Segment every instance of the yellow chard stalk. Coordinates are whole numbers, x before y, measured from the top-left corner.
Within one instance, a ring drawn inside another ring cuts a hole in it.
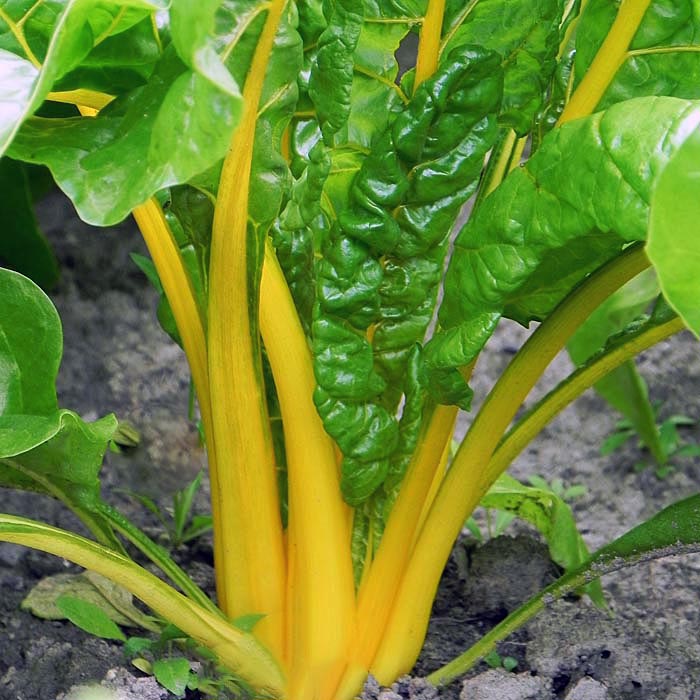
[[[248,200],[257,114],[268,61],[286,0],[274,0],[269,4],[266,19],[245,84],[243,117],[235,132],[223,167],[214,218],[211,248],[208,343],[212,406],[212,420],[219,477],[218,497],[222,502],[220,528],[223,576],[226,586],[223,610],[231,617],[258,612],[266,616],[256,625],[256,634],[280,659],[284,654],[286,567],[276,476],[276,467],[266,408],[257,324],[255,280],[251,280],[248,269]]]

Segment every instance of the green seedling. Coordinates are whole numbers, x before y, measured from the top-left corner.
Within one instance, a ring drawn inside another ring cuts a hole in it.
[[[683,415],[674,415],[658,424],[660,453],[664,458],[660,464],[656,459],[652,465],[646,460],[639,461],[634,466],[635,471],[639,472],[653,466],[656,476],[661,479],[665,478],[676,468],[672,462],[673,458],[683,458],[700,456],[700,445],[685,441],[681,436],[678,429],[691,427],[697,424],[695,420]],[[606,438],[601,447],[601,455],[609,455],[633,439],[638,439],[640,448],[645,446],[632,423],[626,419],[617,422],[614,432]],[[655,406],[654,411],[655,419],[660,406]]]
[[[173,496],[171,507],[166,509],[160,508],[154,500],[147,496],[130,492],[131,496],[137,500],[150,512],[155,516],[163,527],[168,544],[171,549],[175,549],[197,538],[210,531],[212,527],[212,517],[207,515],[194,515],[192,511],[194,499],[201,486],[202,472],[185,488],[176,492]]]
[[[385,685],[411,669],[422,645],[441,572],[462,526],[479,503],[535,522],[566,574],[431,680],[443,683],[488,653],[500,639],[565,591],[594,588],[601,573],[643,558],[698,549],[698,497],[681,502],[590,558],[563,498],[504,476],[509,464],[563,407],[644,350],[684,328],[700,332],[696,170],[700,157],[700,51],[693,3],[658,0],[469,0],[211,0],[0,1],[0,152],[16,161],[46,166],[86,222],[107,227],[132,214],[152,259],[141,265],[162,291],[161,319],[187,354],[202,424],[209,469],[217,601],[216,605],[167,554],[103,499],[97,473],[118,425],[113,415],[89,424],[57,404],[55,382],[62,350],[61,322],[48,298],[26,276],[0,269],[0,486],[34,490],[60,499],[82,519],[94,540],[11,514],[0,515],[0,539],[44,550],[93,570],[128,589],[258,696],[292,700],[352,700],[370,672]],[[523,416],[518,410],[555,356],[602,303],[652,265],[662,292],[647,314],[614,336]],[[503,317],[539,327],[515,354],[472,419],[452,460],[449,453],[457,412],[470,409],[470,378],[483,347]],[[417,65],[399,75],[395,51],[410,34],[418,35]],[[160,568],[168,584],[128,556],[124,539]],[[175,532],[185,537],[188,489],[178,505]],[[451,238],[453,226],[472,195],[476,203],[467,223]],[[68,104],[68,117],[44,108]]]
[[[515,670],[518,665],[518,661],[514,657],[508,656],[502,657],[495,649],[484,657],[483,661],[492,668],[502,668],[509,672]]]
[[[559,498],[569,503],[587,494],[588,490],[586,486],[582,484],[573,484],[567,487],[561,478],[555,478],[548,482],[546,479],[538,475],[532,475],[528,477],[528,482],[533,486],[544,491],[549,491]]]

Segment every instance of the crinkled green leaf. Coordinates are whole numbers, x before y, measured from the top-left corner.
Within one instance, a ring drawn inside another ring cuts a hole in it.
[[[37,3],[32,0],[20,0],[4,6],[0,21],[0,101],[3,105],[0,115],[0,154],[4,153],[24,120],[36,111],[58,80],[77,67],[89,55],[101,33],[108,32],[116,14],[124,8],[134,8],[149,12],[165,8],[163,0],[128,0],[119,3],[102,0],[47,0]],[[30,47],[31,55],[27,54],[26,47]]]
[[[34,212],[29,177],[26,166],[8,158],[0,158],[0,218],[3,222],[3,231],[0,235],[0,261],[27,276],[45,289],[53,287],[58,280],[59,274],[58,264],[49,244],[38,227]]]
[[[345,499],[354,504],[364,501],[387,477],[391,458],[400,441],[396,409],[403,395],[409,393],[408,365],[416,343],[421,342],[431,319],[451,227],[463,203],[473,192],[486,154],[496,135],[495,117],[500,101],[502,86],[498,55],[491,52],[471,50],[458,53],[435,77],[423,83],[410,103],[375,142],[371,151],[343,180],[349,187],[348,204],[338,214],[323,241],[317,266],[318,302],[312,329],[317,389],[315,400],[324,424],[345,455],[341,483]],[[333,164],[329,178],[330,191],[338,191],[338,182],[333,181]],[[336,203],[342,207],[342,191]]]
[[[697,235],[697,228],[700,212],[700,131],[696,128],[672,158],[660,177],[652,198],[647,253],[656,270],[663,293],[671,305],[695,334],[700,336],[700,313],[698,309],[698,300],[700,293],[700,280],[698,274],[700,263],[700,242]]]
[[[309,95],[313,101],[325,140],[330,143],[333,135],[347,122],[351,105],[350,99],[354,72],[354,53],[363,23],[363,10],[362,3],[355,0],[324,0],[324,13],[327,17],[328,24],[318,39],[318,47],[309,82]]]
[[[550,132],[527,164],[511,173],[491,195],[486,198],[457,239],[446,278],[445,295],[439,319],[448,332],[436,335],[427,349],[431,366],[462,366],[471,361],[490,334],[499,314],[526,324],[532,319],[541,320],[584,276],[618,253],[628,243],[646,238],[649,215],[649,203],[659,175],[679,147],[700,123],[700,105],[675,98],[640,98],[615,105],[605,112],[571,122]],[[481,337],[462,331],[478,329],[480,318],[490,316],[493,322],[484,324]]]
[[[461,0],[452,0],[447,5],[443,32],[445,36],[443,57],[447,57],[453,48],[475,45],[498,52],[501,56],[504,75],[504,88],[500,119],[503,125],[511,127],[520,135],[528,133],[545,99],[547,89],[556,66],[556,59],[560,37],[560,24],[565,3],[557,0],[481,0],[476,3],[466,3]]]
[[[330,168],[330,160],[324,148],[319,143],[309,155],[308,164],[299,178],[294,181],[288,202],[273,228],[273,241],[279,262],[283,270],[301,320],[307,333],[310,332],[312,311],[315,298],[315,271],[314,266],[315,246],[313,226],[315,221],[317,226],[323,226],[321,210],[321,199],[324,187]]]
[[[370,148],[375,137],[382,133],[409,97],[395,83],[398,73],[398,65],[395,56],[401,42],[412,27],[411,21],[397,22],[381,21],[390,19],[392,15],[378,14],[366,5],[365,14],[365,23],[362,28],[355,52],[355,71],[352,84],[350,103],[350,113],[345,127],[336,138],[336,144],[351,144],[365,148]]]
[[[630,46],[631,51],[601,100],[598,109],[603,109],[615,103],[635,97],[654,95],[674,96],[689,99],[700,99],[700,10],[694,0],[652,0],[650,5]],[[577,27],[575,70],[576,83],[582,78],[611,27],[617,13],[617,4],[602,0],[589,0]]]

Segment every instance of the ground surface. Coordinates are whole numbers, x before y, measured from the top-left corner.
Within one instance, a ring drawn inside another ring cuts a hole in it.
[[[93,231],[72,217],[70,206],[58,197],[51,197],[41,212],[61,260],[64,276],[53,296],[65,326],[65,357],[59,380],[60,403],[91,419],[112,411],[136,424],[144,434],[141,447],[125,455],[108,455],[103,477],[109,500],[130,513],[134,519],[153,526],[146,513],[116,487],[131,488],[167,506],[169,494],[192,479],[205,464],[195,429],[187,418],[187,369],[181,353],[160,330],[154,317],[155,296],[127,255],[142,246],[128,223],[116,231]],[[514,657],[519,663],[514,674],[479,667],[465,684],[457,683],[443,690],[440,697],[470,700],[603,700],[700,700],[700,557],[692,556],[644,564],[636,569],[607,577],[604,584],[614,616],[596,609],[585,600],[561,601],[546,611],[500,647],[501,655]],[[73,569],[61,560],[0,543],[0,700],[53,700],[60,697],[98,699],[94,691],[86,696],[71,688],[92,682],[109,684],[121,699],[170,697],[147,678],[130,678],[120,646],[92,638],[66,623],[41,621],[18,609],[28,590],[45,575]],[[660,482],[650,470],[637,474],[633,469],[641,454],[632,446],[603,459],[598,449],[616,421],[596,396],[588,394],[559,417],[517,462],[512,472],[521,478],[534,473],[586,485],[589,493],[575,502],[575,514],[588,545],[595,549],[668,504],[697,490],[700,462],[686,459],[678,462],[679,469]],[[523,527],[478,549],[469,539],[457,545],[434,609],[430,637],[414,675],[422,675],[455,656],[517,605],[556,576],[545,547],[523,534]],[[663,402],[662,416],[681,412],[700,419],[700,357],[696,341],[684,334],[646,354],[640,360],[654,399]],[[475,389],[481,397],[523,338],[523,330],[509,326],[498,333],[477,367]],[[66,527],[79,528],[72,516],[48,499],[0,490],[0,511],[33,516]],[[206,540],[183,555],[200,580],[211,583],[211,550]],[[430,698],[432,692],[415,682],[402,684],[391,691],[368,687],[366,698]],[[550,384],[567,369],[562,359],[547,380]],[[685,439],[700,441],[700,428],[686,430]],[[206,511],[206,492],[197,501],[198,512]]]

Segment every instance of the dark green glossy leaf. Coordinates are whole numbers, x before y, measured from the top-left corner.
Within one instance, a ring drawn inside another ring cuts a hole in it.
[[[318,47],[309,82],[309,94],[315,106],[322,132],[327,143],[331,143],[332,137],[347,121],[351,105],[350,99],[354,72],[354,53],[363,24],[363,5],[355,0],[325,0],[324,5],[324,12],[329,20],[327,26],[318,39]]]
[[[59,275],[58,264],[48,243],[38,227],[33,209],[31,187],[26,167],[8,158],[1,158],[0,164],[0,219],[3,223],[3,230],[0,236],[0,261],[29,277],[46,290],[56,285]]]
[[[652,199],[649,236],[647,252],[657,272],[662,290],[665,296],[687,325],[696,335],[700,335],[700,315],[697,302],[700,291],[700,279],[697,272],[700,261],[700,245],[697,234],[697,223],[700,216],[700,131],[696,128],[674,156],[661,175]]]
[[[446,58],[453,48],[475,45],[498,52],[501,56],[504,75],[504,88],[500,119],[503,125],[511,127],[520,135],[528,133],[532,127],[533,120],[542,107],[548,86],[556,66],[556,55],[559,47],[560,33],[559,27],[565,3],[557,0],[481,0],[476,3],[453,0],[447,3],[444,27],[445,41],[442,55]]]
[[[544,317],[585,275],[619,252],[626,243],[646,238],[650,202],[659,173],[700,121],[700,109],[696,103],[672,98],[641,98],[612,106],[608,111],[571,122],[549,133],[527,165],[511,173],[484,202],[458,237],[446,278],[445,295],[439,318],[447,332],[434,337],[429,352],[429,366],[440,367],[467,365],[489,336],[500,314],[524,323]]]
[[[630,46],[631,51],[597,107],[603,109],[615,103],[635,97],[654,95],[674,96],[689,99],[700,99],[700,16],[693,0],[653,0]],[[613,23],[617,12],[617,5],[606,0],[592,0],[587,4],[577,29],[575,71],[576,83],[584,75]]]
[[[322,228],[324,224],[321,211],[321,201],[323,190],[330,168],[330,160],[324,148],[319,143],[310,154],[308,163],[299,179],[294,181],[288,203],[273,228],[273,242],[276,249],[278,260],[283,270],[301,320],[307,333],[310,332],[313,305],[315,300],[315,253],[314,228]]]
[[[485,155],[496,135],[495,117],[502,92],[498,55],[472,49],[454,56],[454,61],[418,89],[414,98],[380,137],[376,138],[370,154],[351,168],[344,181],[349,188],[348,206],[336,211],[338,217],[324,237],[317,269],[318,304],[313,323],[313,345],[318,389],[314,398],[327,430],[337,442],[346,458],[342,471],[342,486],[345,499],[356,505],[373,493],[389,473],[390,461],[401,440],[395,412],[403,395],[416,396],[407,368],[416,344],[422,340],[431,318],[446,251],[448,234],[460,207],[473,192]],[[339,207],[343,197],[332,164],[329,179],[330,192],[337,192]],[[412,405],[404,424],[418,427],[420,410]],[[394,469],[397,476],[404,467]]]

